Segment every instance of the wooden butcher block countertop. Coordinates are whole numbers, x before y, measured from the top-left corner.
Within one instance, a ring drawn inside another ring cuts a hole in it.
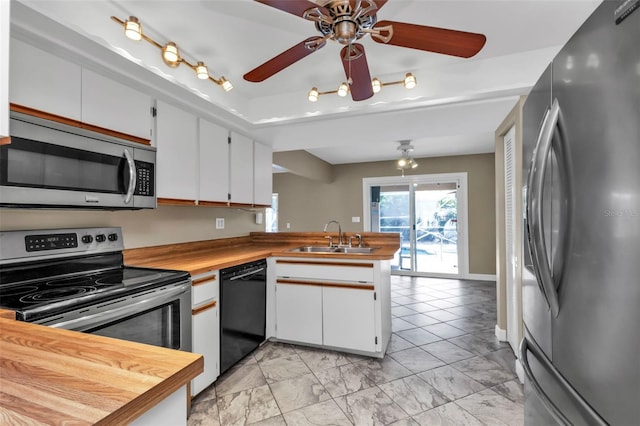
[[[330,235],[337,241],[337,234],[318,232],[288,232],[276,233],[252,232],[249,236],[203,241],[130,249],[124,251],[125,264],[131,265],[188,271],[192,276],[253,261],[266,258],[271,256],[334,259],[381,260],[392,259],[400,246],[400,234],[384,233],[362,233],[364,246],[379,248],[370,254],[319,253],[289,252],[293,248],[303,246],[327,246],[326,237]]]
[[[125,424],[137,418],[186,384],[203,371],[203,359],[201,355],[88,334],[53,328],[6,319],[0,317],[0,424],[65,424],[74,425],[97,424],[102,425]]]

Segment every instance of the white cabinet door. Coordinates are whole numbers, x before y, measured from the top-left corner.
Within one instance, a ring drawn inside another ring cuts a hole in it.
[[[0,139],[9,135],[9,62],[10,56],[9,52],[10,26],[10,1],[0,1]]]
[[[271,205],[272,193],[272,149],[269,147],[258,143],[254,143],[254,204],[263,205]]]
[[[227,202],[229,190],[229,131],[222,127],[201,118],[199,122],[199,200],[204,201],[208,201]]]
[[[276,284],[276,337],[280,339],[322,345],[322,287],[318,286],[287,284]]]
[[[323,287],[323,319],[324,345],[328,346],[372,352],[376,349],[374,298],[374,291],[361,289]]]
[[[214,382],[217,378],[219,374],[219,324],[218,305],[210,307],[192,316],[192,352],[203,355],[204,359],[204,371],[192,380],[191,391],[192,396],[199,393]]]
[[[245,136],[233,132],[231,133],[230,156],[230,186],[231,202],[246,204],[253,204],[253,185],[254,179],[253,168],[253,141]]]
[[[10,71],[9,100],[13,103],[75,120],[81,121],[81,66],[70,62],[11,37],[10,44]]]
[[[147,95],[87,69],[82,69],[82,122],[146,139],[151,139],[151,129],[152,119],[150,111],[151,105],[151,97]]]
[[[157,185],[156,183],[158,198],[166,198],[188,200],[196,200],[198,189],[198,168],[197,151],[198,147],[197,132],[197,120],[196,116],[164,102],[158,100],[157,107],[155,143],[157,148]]]

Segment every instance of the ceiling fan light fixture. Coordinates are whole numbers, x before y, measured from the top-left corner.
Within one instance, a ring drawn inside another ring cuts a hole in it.
[[[205,80],[209,78],[209,74],[207,66],[202,62],[200,61],[198,62],[197,62],[195,70],[196,74],[199,79]]]
[[[312,102],[316,102],[318,100],[319,96],[319,92],[317,88],[315,87],[314,87],[309,91],[308,96],[308,100]]]
[[[337,93],[339,96],[344,97],[348,94],[349,90],[349,87],[347,83],[346,82],[342,82],[338,88]]]
[[[179,65],[180,61],[179,51],[177,45],[173,42],[168,42],[162,49],[162,57],[164,62],[170,67],[174,68]]]
[[[410,89],[414,88],[417,84],[417,81],[415,77],[412,73],[407,73],[404,80],[403,81],[404,86],[406,89]]]
[[[381,81],[377,78],[373,78],[372,80],[372,84],[373,92],[375,93],[379,93],[381,90],[382,85]]]
[[[142,29],[141,25],[136,17],[130,16],[128,20],[125,21],[124,28],[126,37],[132,40],[138,41],[142,39]]]

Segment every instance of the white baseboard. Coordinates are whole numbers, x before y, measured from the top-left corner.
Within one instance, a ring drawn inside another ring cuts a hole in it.
[[[507,331],[503,329],[501,329],[496,323],[495,330],[495,335],[498,339],[498,340],[502,342],[506,342],[507,340]]]
[[[467,274],[466,279],[484,281],[496,281],[497,279],[496,275],[486,274]]]
[[[515,368],[517,376],[521,384],[524,384],[524,371],[521,363],[519,358],[516,358],[515,363]]]

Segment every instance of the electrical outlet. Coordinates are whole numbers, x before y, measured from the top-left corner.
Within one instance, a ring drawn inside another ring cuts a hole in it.
[[[224,218],[216,218],[216,229],[224,229]]]
[[[289,229],[291,228],[291,224],[290,223],[286,223],[286,228]]]
[[[359,216],[356,216],[352,217],[352,223],[360,223],[360,218]]]

